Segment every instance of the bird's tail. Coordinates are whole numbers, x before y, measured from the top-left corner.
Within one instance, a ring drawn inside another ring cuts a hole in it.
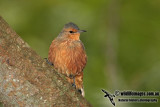
[[[81,88],[81,94],[84,98],[85,97],[85,93],[83,88]]]

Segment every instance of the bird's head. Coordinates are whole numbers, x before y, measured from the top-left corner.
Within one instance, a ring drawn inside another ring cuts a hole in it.
[[[66,24],[65,25],[61,32],[59,36],[68,38],[69,39],[75,40],[79,40],[80,34],[80,33],[85,32],[87,31],[83,30],[79,30],[78,26],[75,24],[71,22]]]

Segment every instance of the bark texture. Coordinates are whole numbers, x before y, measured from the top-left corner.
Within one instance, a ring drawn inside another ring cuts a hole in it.
[[[16,32],[11,29],[8,24],[4,21],[2,17],[0,17],[0,102],[2,102],[4,106],[18,106],[22,107],[27,106],[52,107],[50,106],[57,107],[90,107],[92,106],[65,80],[64,76],[55,71],[53,67],[48,65],[35,51],[31,49],[27,43],[22,40],[22,38],[17,35]]]

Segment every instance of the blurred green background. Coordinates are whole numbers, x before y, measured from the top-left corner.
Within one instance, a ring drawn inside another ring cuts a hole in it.
[[[95,107],[108,107],[112,106],[108,99],[109,98],[103,98],[104,94],[100,89],[104,89],[112,93],[116,90],[123,90],[146,91],[160,91],[160,83],[159,85],[160,77],[160,0],[91,0],[23,0],[0,0],[0,14],[19,35],[43,58],[46,58],[48,55],[48,50],[50,45],[52,41],[58,34],[66,23],[70,22],[74,22],[82,29],[87,30],[87,33],[83,33],[81,37],[86,49],[88,57],[88,62],[86,67],[84,70],[84,87],[86,95],[85,98]],[[155,107],[159,107],[160,103],[123,103],[117,102],[117,96],[115,100],[117,107],[148,107],[152,106]]]

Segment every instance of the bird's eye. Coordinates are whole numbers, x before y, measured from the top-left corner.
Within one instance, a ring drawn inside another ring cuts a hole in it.
[[[73,31],[69,31],[71,33],[75,33]]]

